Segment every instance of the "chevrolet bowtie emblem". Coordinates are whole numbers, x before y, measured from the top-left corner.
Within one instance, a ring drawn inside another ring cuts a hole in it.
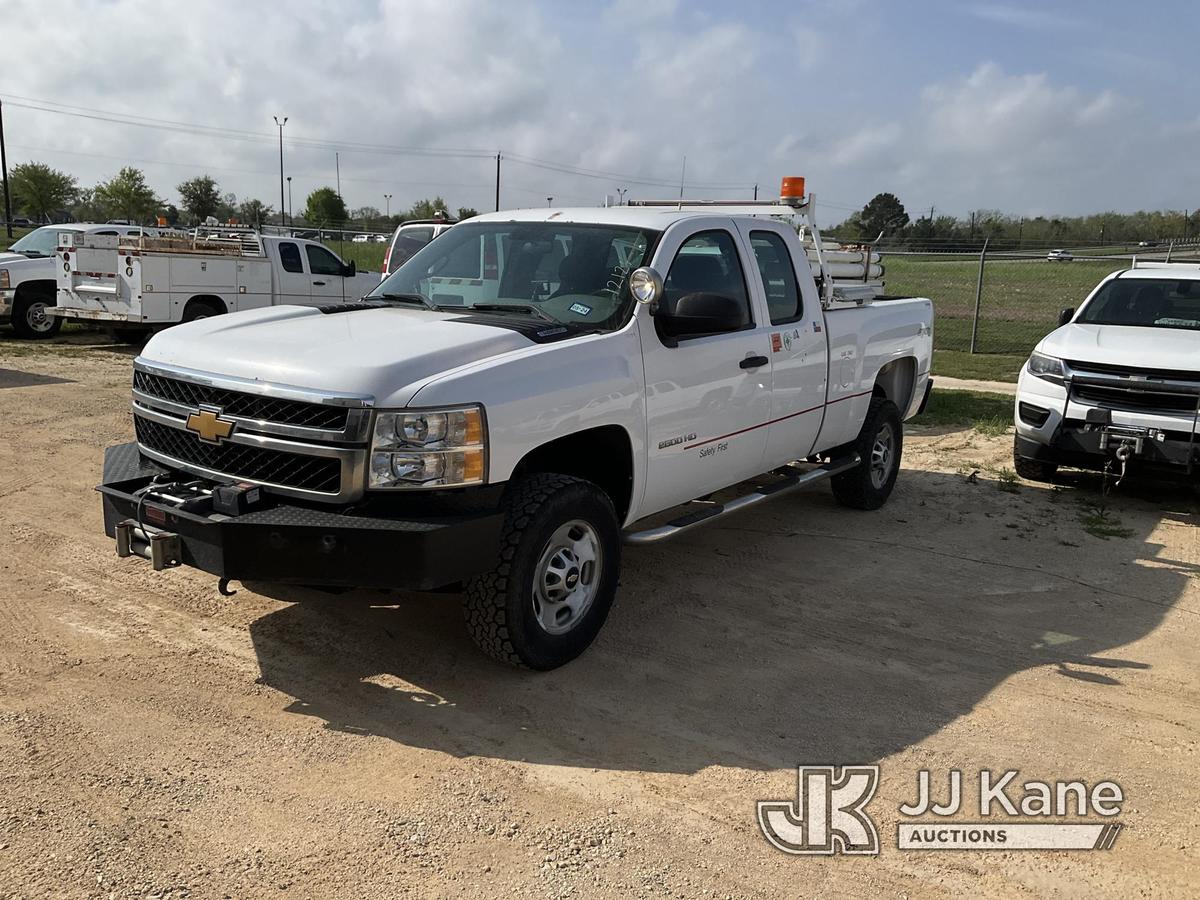
[[[220,409],[216,407],[201,406],[198,411],[189,415],[186,421],[186,428],[198,435],[201,441],[213,444],[219,444],[230,437],[234,431],[235,423],[231,421],[220,418]]]

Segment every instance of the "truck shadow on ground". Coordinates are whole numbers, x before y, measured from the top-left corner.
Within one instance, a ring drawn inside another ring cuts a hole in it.
[[[1105,654],[1153,632],[1181,595],[1197,567],[1162,558],[1147,536],[1166,515],[1193,524],[1194,501],[1126,491],[1111,504],[1133,535],[1101,541],[1082,530],[1078,512],[1099,484],[1083,475],[1076,487],[1057,491],[1026,486],[1014,495],[949,474],[906,470],[890,505],[874,514],[839,509],[824,490],[789,498],[659,547],[627,550],[618,601],[597,643],[579,660],[553,673],[520,673],[479,655],[464,632],[457,595],[327,594],[255,584],[251,590],[291,603],[250,625],[264,683],[292,698],[287,708],[344,732],[369,734],[451,754],[586,767],[691,773],[713,765],[776,770],[807,760],[866,762],[897,752],[971,711],[1011,674],[1047,665],[1063,677],[1115,690],[1144,662]]]

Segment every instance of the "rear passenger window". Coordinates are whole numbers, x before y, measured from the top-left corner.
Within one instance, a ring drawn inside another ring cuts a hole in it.
[[[768,305],[772,326],[797,321],[802,315],[802,304],[790,253],[782,237],[773,232],[755,231],[750,234],[751,244],[757,263]]]
[[[753,323],[746,282],[732,235],[724,230],[713,230],[699,233],[691,237],[680,247],[664,282],[665,301],[671,309],[678,298],[691,293],[702,292],[719,294],[735,299],[745,311],[743,327],[750,327]]]
[[[293,243],[281,243],[279,246],[279,253],[280,261],[284,271],[292,273],[303,273],[303,265],[299,249],[297,245]]]

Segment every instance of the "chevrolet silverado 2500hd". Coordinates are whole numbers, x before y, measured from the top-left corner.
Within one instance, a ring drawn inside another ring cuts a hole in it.
[[[1121,475],[1130,467],[1191,476],[1200,462],[1200,442],[1196,436],[1200,402],[1200,264],[1142,263],[1107,276],[1077,310],[1063,309],[1060,327],[1041,341],[1020,373],[1015,408],[1014,466],[1018,474],[1030,480],[1051,481],[1060,465],[1105,470]]]
[[[134,365],[133,406],[136,442],[108,448],[102,486],[105,526],[122,556],[143,555],[159,569],[185,563],[227,579],[426,589],[464,583],[466,624],[477,643],[496,658],[538,669],[555,668],[582,652],[604,623],[616,591],[622,545],[657,541],[799,487],[828,479],[843,505],[874,510],[890,496],[900,465],[903,422],[928,398],[933,306],[929,300],[883,297],[873,254],[862,252],[863,278],[839,283],[827,273],[816,228],[805,230],[817,260],[815,273],[789,216],[809,216],[811,201],[791,196],[782,204],[524,210],[483,215],[457,225],[411,257],[360,304],[335,307],[273,307],[193,322],[155,335]]]

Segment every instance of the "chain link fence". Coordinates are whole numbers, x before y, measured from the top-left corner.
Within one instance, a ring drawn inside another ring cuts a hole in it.
[[[1193,245],[1152,249],[1140,254],[1114,254],[1094,248],[1070,252],[1071,259],[1049,259],[1047,250],[1035,253],[951,252],[925,253],[884,250],[888,294],[922,296],[932,298],[935,310],[935,349],[998,354],[1024,354],[1057,325],[1060,309],[1079,306],[1099,281],[1112,272],[1130,267],[1132,260],[1162,262],[1169,261],[1200,263],[1200,247]]]

